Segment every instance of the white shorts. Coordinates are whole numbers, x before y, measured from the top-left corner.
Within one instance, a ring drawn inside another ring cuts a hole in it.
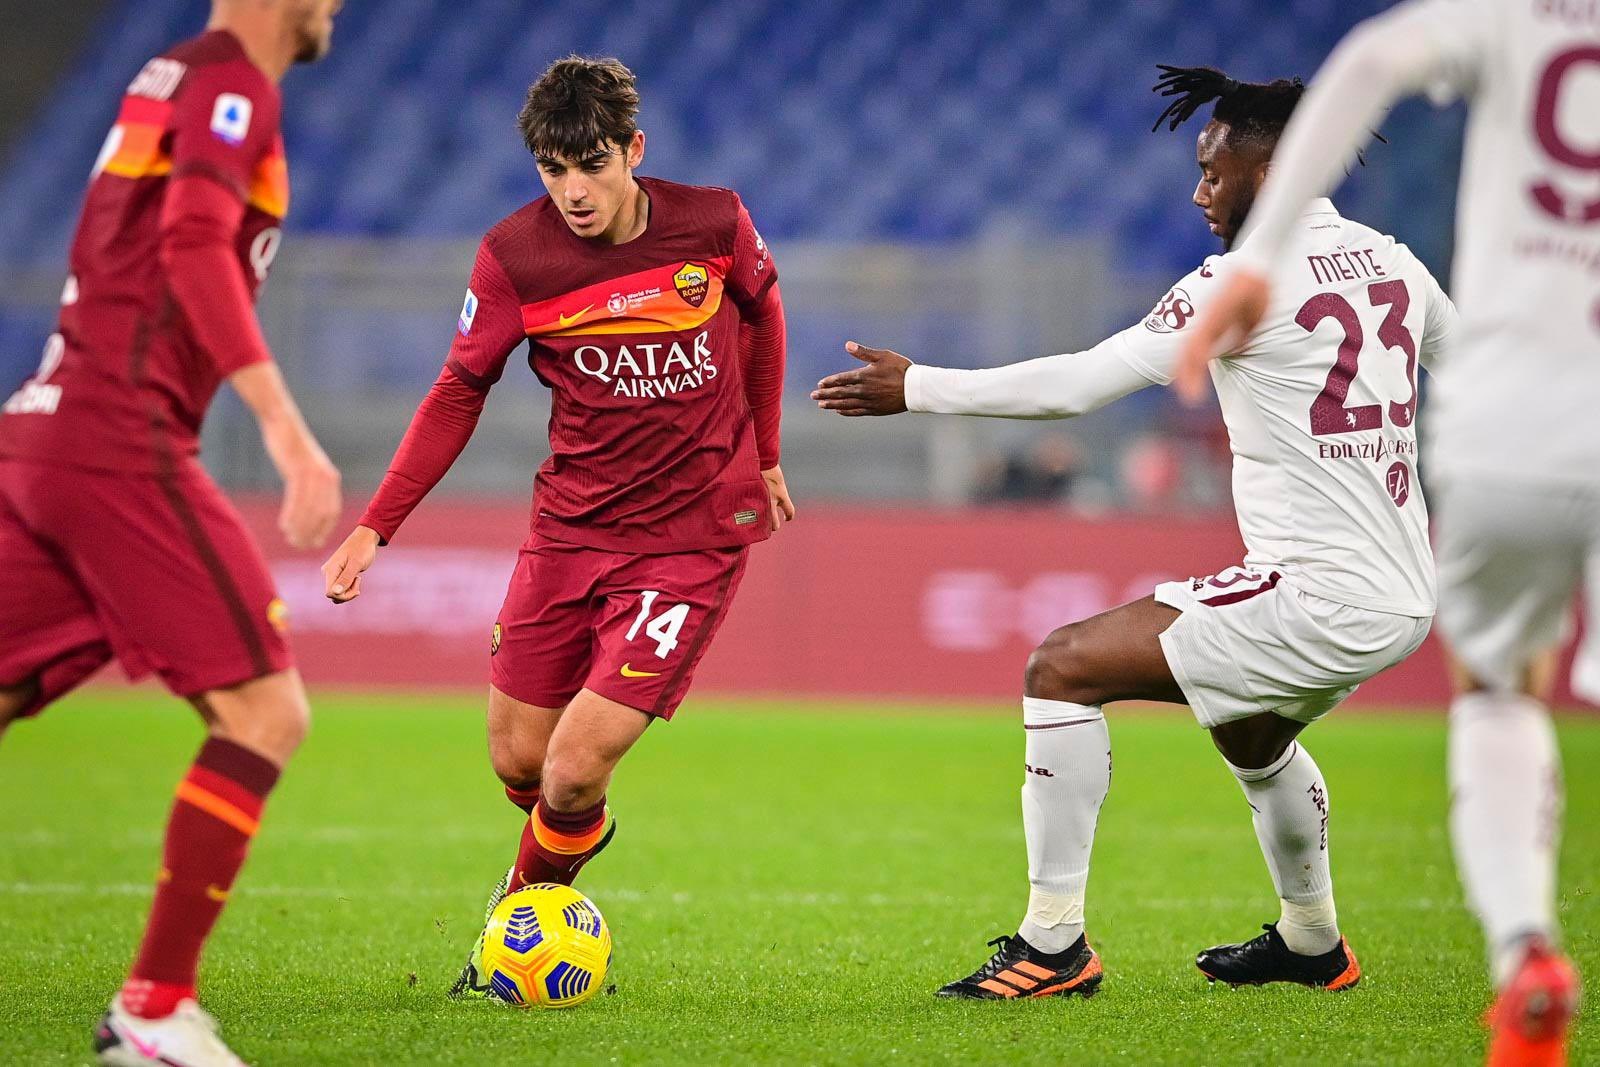
[[[1493,481],[1453,478],[1433,488],[1429,498],[1436,520],[1435,548],[1440,580],[1439,622],[1454,655],[1481,681],[1496,689],[1520,689],[1526,667],[1541,653],[1563,643],[1570,636],[1576,596],[1581,591],[1588,606],[1587,634],[1574,662],[1572,689],[1586,699],[1600,704],[1600,494],[1549,487],[1524,487]]]
[[[1425,639],[1432,619],[1392,614],[1333,602],[1301,591],[1279,572],[1235,567],[1211,577],[1159,584],[1154,599],[1183,612],[1159,637],[1168,665],[1201,725],[1207,729],[1268,711],[1305,724],[1317,720],[1351,694],[1359,684],[1410,655]]]

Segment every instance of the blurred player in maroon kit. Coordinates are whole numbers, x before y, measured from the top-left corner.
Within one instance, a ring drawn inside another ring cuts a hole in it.
[[[328,50],[339,0],[215,0],[208,30],[147,63],[129,87],[93,174],[72,248],[60,319],[38,372],[4,403],[0,428],[0,726],[37,712],[116,657],[132,679],[153,673],[197,708],[209,731],[172,809],[155,899],[138,958],[94,1037],[103,1063],[206,1066],[238,1063],[194,998],[199,954],[243,862],[269,792],[308,728],[308,702],[287,643],[285,610],[258,548],[197,459],[199,425],[218,386],[228,380],[257,418],[268,453],[286,483],[280,527],[291,546],[315,547],[330,533],[340,507],[339,476],[309,431],[270,356],[251,304],[279,246],[288,193],[277,83],[294,63],[319,60]]]
[[[419,409],[383,483],[358,526],[323,568],[329,597],[343,603],[359,595],[363,571],[467,444],[489,390],[518,346],[530,344],[529,366],[553,392],[549,458],[536,475],[532,523],[490,641],[489,743],[492,763],[511,801],[529,813],[515,864],[492,897],[535,882],[571,883],[581,866],[611,840],[605,792],[615,766],[655,718],[671,719],[739,584],[749,547],[795,516],[778,462],[785,324],[772,259],[735,192],[635,176],[646,141],[635,125],[639,101],[633,74],[618,61],[571,58],[555,63],[531,89],[519,121],[548,193],[491,228],[480,247],[448,362]],[[483,996],[475,950],[455,993]]]

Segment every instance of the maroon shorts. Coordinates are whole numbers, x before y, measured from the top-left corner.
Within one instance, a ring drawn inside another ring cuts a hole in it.
[[[670,719],[687,692],[695,669],[721,624],[744,571],[748,550],[744,547],[655,555],[641,555],[585,547],[536,536],[522,549],[491,639],[491,680],[496,689],[520,701],[543,708],[562,708],[583,688],[656,717]]]
[[[175,694],[190,696],[243,682],[291,667],[284,609],[263,558],[234,509],[196,461],[186,461],[170,476],[109,473],[0,458],[0,687],[39,681],[42,692],[25,713],[32,714],[85,679],[115,655],[132,680],[155,672]]]

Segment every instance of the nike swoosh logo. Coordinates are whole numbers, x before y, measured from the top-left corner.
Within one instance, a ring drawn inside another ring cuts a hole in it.
[[[592,309],[595,305],[591,304],[578,312],[571,315],[562,314],[558,314],[558,327],[563,329],[568,327],[580,319]]]
[[[147,1059],[165,1062],[169,1061],[161,1061],[159,1042],[147,1044],[130,1032],[124,1031],[121,1036],[129,1042],[139,1054]]]
[[[631,664],[624,664],[619,672],[623,677],[632,678],[643,678],[656,677],[660,676],[660,672],[645,672],[637,671],[631,668]]]

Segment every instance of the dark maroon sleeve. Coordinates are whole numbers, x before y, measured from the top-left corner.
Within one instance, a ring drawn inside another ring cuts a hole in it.
[[[451,368],[443,370],[417,410],[386,475],[358,524],[377,531],[386,544],[413,510],[447,472],[468,443],[482,411],[487,393],[461,380]]]
[[[202,174],[232,191],[242,201],[247,199],[257,166],[274,144],[279,134],[280,104],[276,88],[245,60],[192,67],[175,96],[171,121],[173,178]]]
[[[516,289],[486,238],[479,248],[462,308],[456,324],[456,333],[446,365],[464,382],[485,391],[500,379],[510,354],[526,340],[520,300]]]
[[[729,296],[744,310],[759,303],[777,279],[776,268],[766,244],[757,231],[749,214],[742,204],[738,202],[732,259],[725,282]]]
[[[208,177],[192,175],[169,181],[160,218],[159,257],[171,291],[202,350],[224,378],[245,366],[269,360],[271,355],[254,312],[252,301],[234,245],[245,210],[244,202]]]
[[[482,411],[488,391],[500,377],[511,352],[526,339],[519,299],[515,288],[486,240],[479,250],[446,365],[417,410],[390,467],[359,523],[378,532],[384,542],[389,541],[410,513],[443,477],[468,443]]]
[[[784,314],[780,293],[776,284],[769,284],[759,302],[743,311],[740,332],[740,352],[746,397],[753,416],[760,467],[766,471],[779,464],[781,453],[781,422],[783,383],[786,355],[786,338]]]

